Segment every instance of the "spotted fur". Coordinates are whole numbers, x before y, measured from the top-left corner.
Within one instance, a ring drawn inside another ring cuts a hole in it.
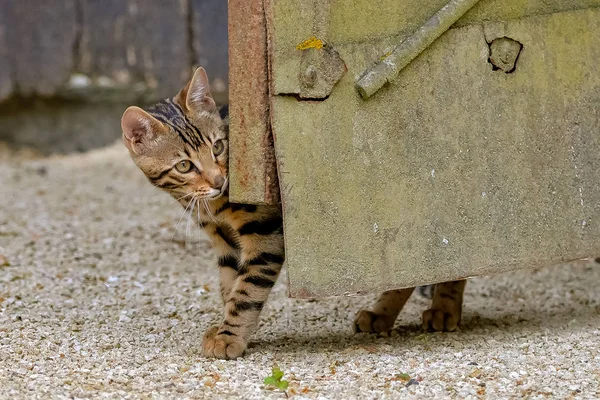
[[[277,206],[232,204],[228,198],[228,122],[227,109],[218,110],[210,94],[206,72],[200,67],[187,86],[174,98],[165,100],[145,110],[135,107],[128,108],[122,118],[123,139],[133,160],[152,184],[168,192],[192,215],[208,234],[217,253],[224,313],[220,324],[209,329],[204,336],[203,350],[204,356],[231,359],[241,356],[247,348],[247,343],[258,322],[259,315],[280,272],[284,259],[284,246],[281,209]],[[215,151],[219,143],[224,145],[222,152]],[[189,172],[179,171],[189,166]]]

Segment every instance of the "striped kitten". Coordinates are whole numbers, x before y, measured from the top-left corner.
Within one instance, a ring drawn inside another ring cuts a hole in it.
[[[144,173],[152,184],[170,193],[192,215],[208,234],[219,257],[221,293],[224,305],[224,316],[220,325],[211,328],[204,334],[203,351],[205,356],[232,359],[241,356],[247,348],[248,341],[257,324],[260,312],[280,272],[284,257],[284,245],[281,210],[279,206],[231,204],[228,200],[228,122],[227,109],[218,110],[210,93],[208,79],[204,68],[198,68],[189,83],[174,98],[165,100],[145,110],[133,106],[126,109],[121,122],[124,142],[134,162]],[[426,330],[450,331],[456,328],[460,319],[465,280],[435,285],[432,307],[423,314],[423,325]],[[372,311],[360,310],[355,320],[355,331],[377,333],[391,329],[399,313],[415,288],[384,292]]]
[[[221,116],[209,91],[208,79],[204,68],[198,68],[189,83],[173,98],[162,101],[145,111],[137,107],[128,107],[121,120],[124,142],[134,162],[144,173],[152,184],[170,193],[201,225],[210,237],[219,258],[221,294],[224,304],[224,316],[220,325],[211,328],[204,334],[203,351],[205,356],[232,359],[241,356],[246,349],[248,341],[257,324],[260,312],[279,274],[284,258],[284,245],[281,210],[279,206],[231,204],[228,200],[228,126],[227,109]]]

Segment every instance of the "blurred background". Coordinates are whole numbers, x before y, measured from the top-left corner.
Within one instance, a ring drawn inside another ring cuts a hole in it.
[[[142,106],[176,94],[189,78],[195,66],[201,65],[206,68],[211,79],[213,95],[219,103],[227,102],[227,0],[0,0],[0,141],[17,148],[30,147],[44,154],[84,151],[113,143],[120,135],[120,118],[127,105]]]

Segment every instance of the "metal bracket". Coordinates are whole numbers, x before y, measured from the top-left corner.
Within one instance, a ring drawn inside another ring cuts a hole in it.
[[[356,87],[363,99],[367,99],[398,75],[400,71],[404,68],[448,29],[480,0],[451,0],[435,14],[411,36],[398,45],[394,51],[373,67],[364,72],[357,82]]]
[[[310,48],[303,51],[300,67],[299,79],[300,83],[300,88],[299,97],[303,99],[325,99],[330,95],[335,85],[341,78],[347,70],[346,64],[342,59],[339,54],[332,46],[326,44],[321,48]]]

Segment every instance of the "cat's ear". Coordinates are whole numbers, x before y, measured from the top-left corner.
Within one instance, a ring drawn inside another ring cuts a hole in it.
[[[208,77],[204,68],[200,67],[194,72],[193,76],[184,89],[183,88],[177,96],[180,104],[190,111],[212,111],[216,110],[216,104],[210,92],[209,81]]]
[[[162,123],[140,108],[135,106],[130,106],[124,113],[121,120],[121,124],[124,142],[127,148],[137,154],[141,146],[156,138],[158,135],[166,130],[165,126]]]

